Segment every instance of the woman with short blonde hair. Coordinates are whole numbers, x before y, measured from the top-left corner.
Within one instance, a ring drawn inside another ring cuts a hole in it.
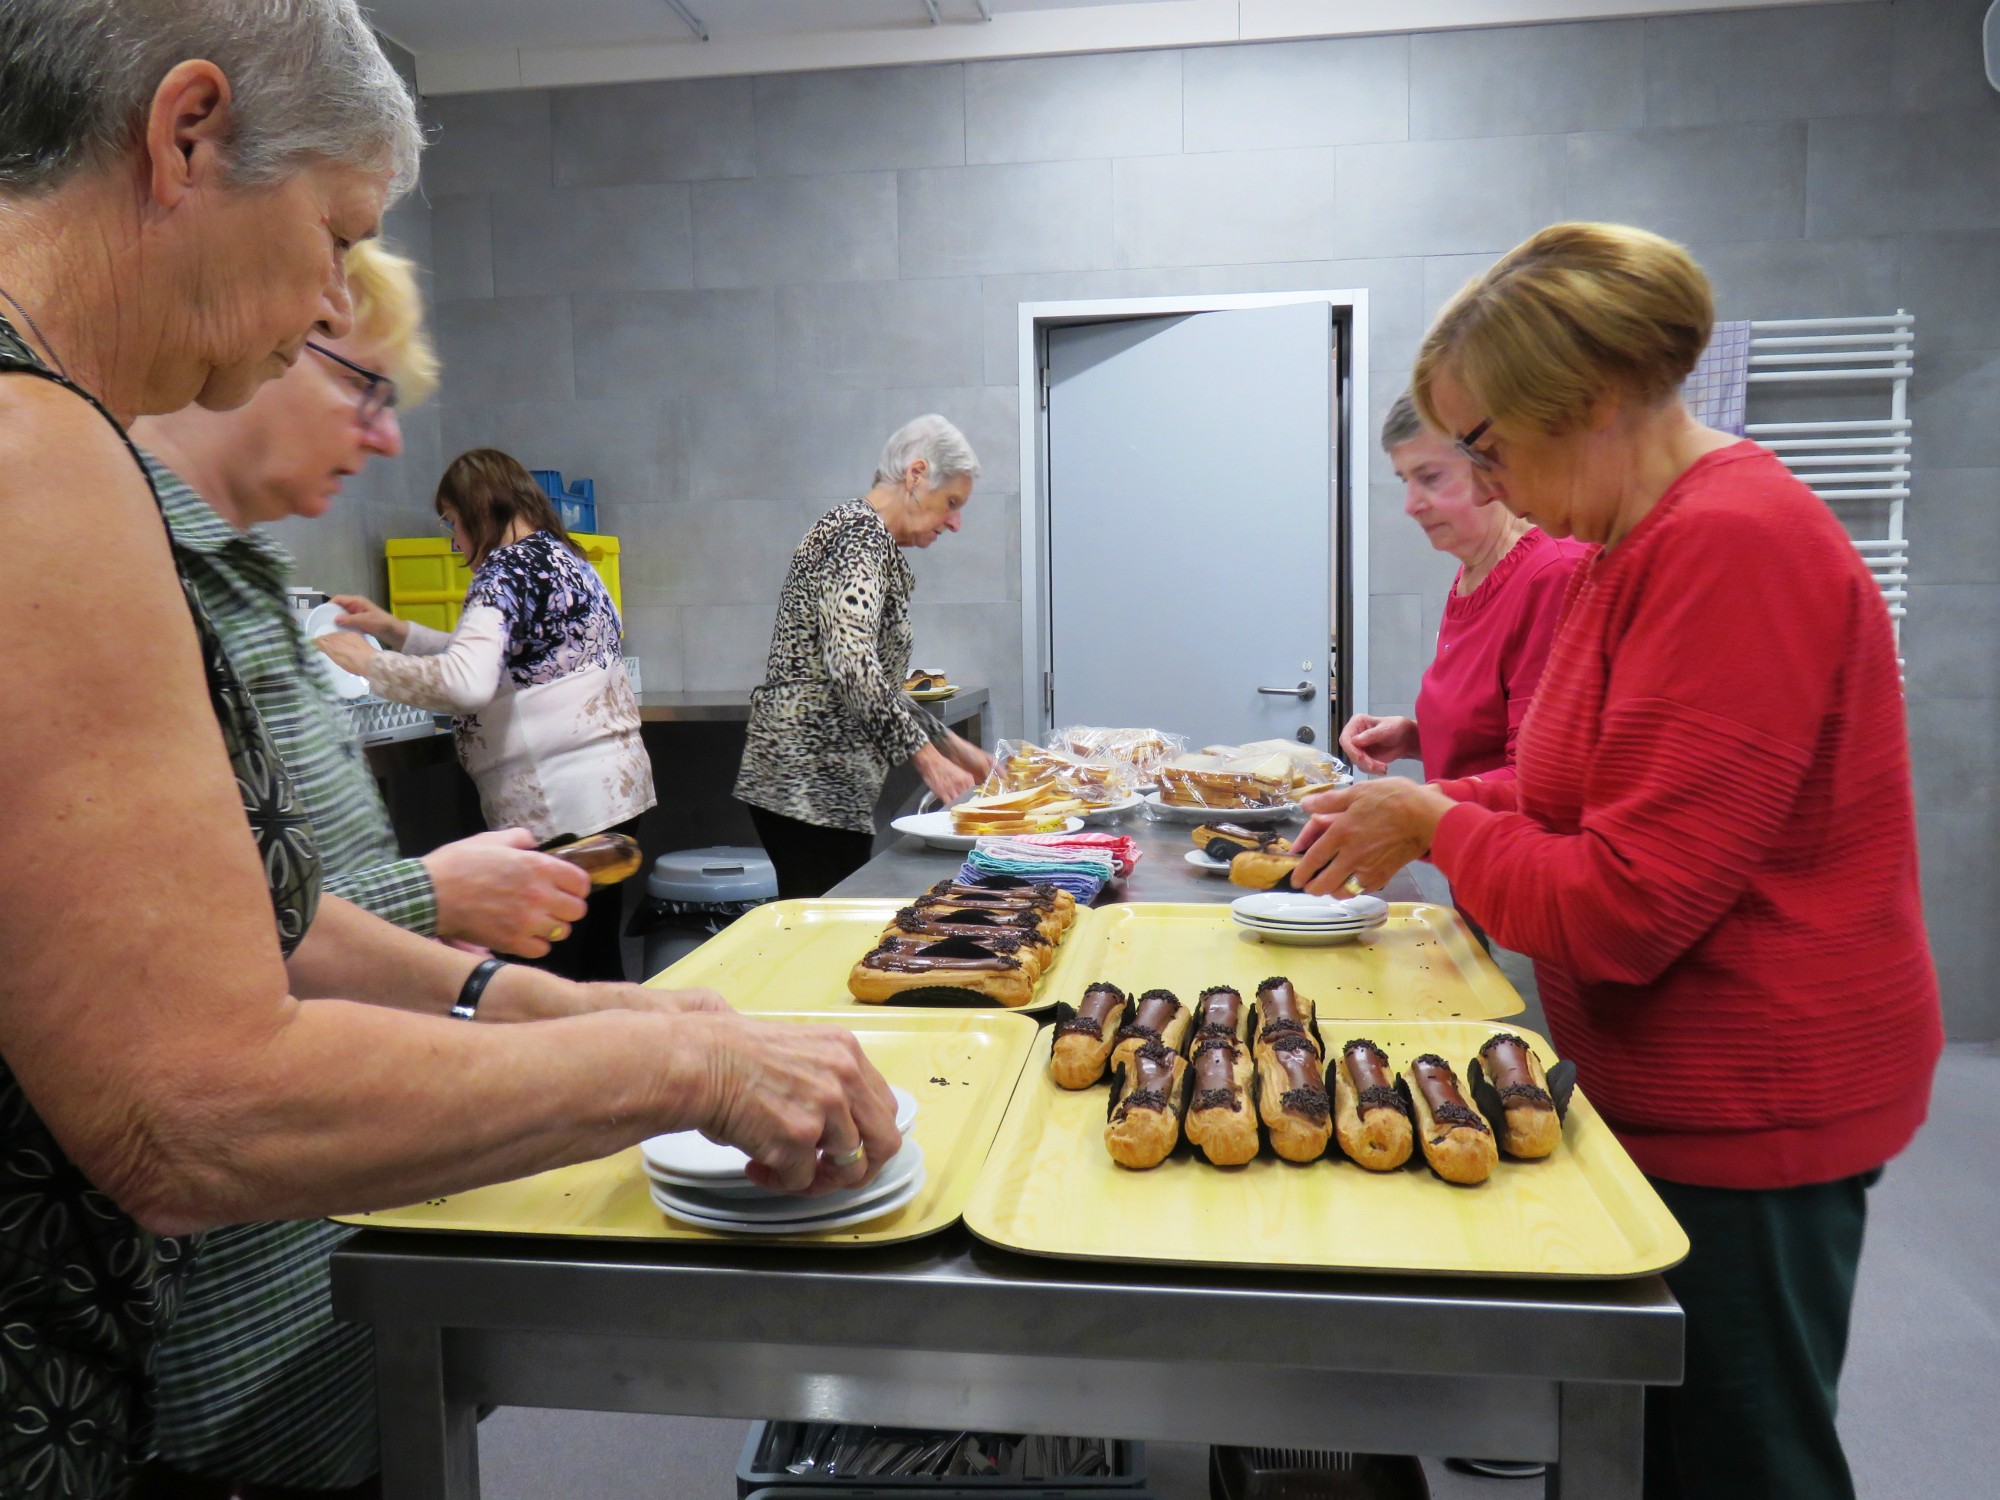
[[[1836,517],[1767,450],[1696,424],[1677,397],[1713,321],[1707,277],[1679,245],[1626,225],[1561,224],[1534,235],[1457,296],[1425,337],[1413,386],[1426,420],[1456,438],[1489,498],[1550,531],[1601,545],[1572,593],[1519,739],[1516,781],[1473,783],[1466,801],[1392,778],[1313,798],[1300,878],[1314,891],[1384,880],[1401,863],[1426,853],[1450,879],[1456,898],[1501,944],[1532,956],[1554,1039],[1602,1114],[1690,1234],[1691,1256],[1665,1276],[1686,1314],[1686,1383],[1647,1393],[1647,1500],[1840,1500],[1854,1493],[1833,1416],[1870,1183],[1922,1124],[1942,1039],[1937,987],[1922,923],[1909,758],[1893,633],[1881,594]]]

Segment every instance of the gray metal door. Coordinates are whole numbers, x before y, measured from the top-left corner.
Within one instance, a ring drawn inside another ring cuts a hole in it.
[[[1050,638],[1053,722],[1151,726],[1184,734],[1196,745],[1302,735],[1329,744],[1329,647],[1333,618],[1333,323],[1324,302],[1059,327],[1048,332],[1048,405]]]

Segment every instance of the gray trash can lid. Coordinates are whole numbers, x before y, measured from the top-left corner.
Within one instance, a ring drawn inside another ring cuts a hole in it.
[[[672,852],[658,857],[647,880],[648,895],[656,899],[683,902],[722,902],[776,899],[777,884],[774,866],[762,850],[754,847],[720,846]]]

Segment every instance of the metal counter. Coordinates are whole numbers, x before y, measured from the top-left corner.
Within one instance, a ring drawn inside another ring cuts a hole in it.
[[[479,1493],[475,1412],[488,1404],[1116,1436],[1136,1439],[1544,1459],[1554,1464],[1546,1493],[1561,1500],[1639,1500],[1644,1386],[1680,1381],[1684,1317],[1660,1278],[1594,1283],[1257,1274],[1043,1260],[986,1247],[961,1227],[906,1245],[866,1251],[689,1248],[364,1231],[333,1257],[334,1304],[342,1316],[375,1325],[386,1500],[470,1500]],[[1189,829],[1133,816],[1123,823],[1147,854],[1115,900],[1224,900],[1235,889],[1184,864]],[[961,857],[904,839],[836,889],[835,895],[909,895],[956,869]],[[1441,883],[1420,868],[1386,893],[1397,899],[1439,899]]]

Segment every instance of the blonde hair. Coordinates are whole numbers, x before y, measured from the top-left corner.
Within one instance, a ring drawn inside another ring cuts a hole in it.
[[[439,361],[424,322],[424,311],[414,262],[373,241],[359,241],[347,253],[345,264],[353,306],[355,335],[387,351],[390,376],[396,380],[400,404],[415,407],[434,393],[438,383]]]
[[[1432,384],[1446,368],[1494,423],[1531,426],[1555,435],[1580,425],[1600,396],[1617,394],[1651,403],[1675,392],[1692,370],[1713,331],[1713,300],[1708,278],[1683,247],[1648,231],[1624,225],[1574,222],[1552,225],[1533,235],[1459,292],[1430,327],[1419,352],[1411,385],[1416,406],[1430,424],[1446,431],[1432,400]]]

